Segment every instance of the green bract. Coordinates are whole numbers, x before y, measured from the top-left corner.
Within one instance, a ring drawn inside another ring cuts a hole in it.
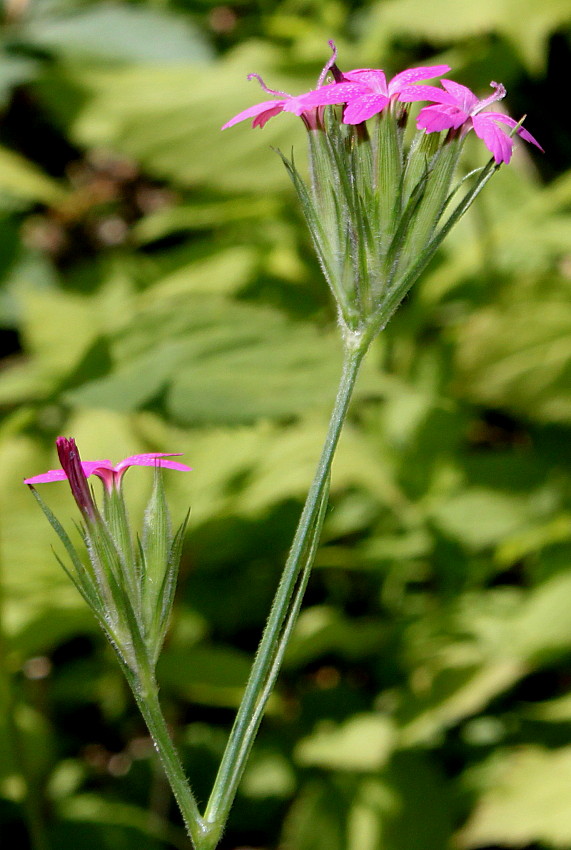
[[[371,338],[384,326],[428,263],[450,229],[466,211],[499,166],[493,161],[462,179],[457,179],[457,165],[463,142],[461,138],[418,131],[409,145],[404,139],[407,111],[401,104],[393,103],[367,126],[342,124],[333,108],[325,111],[323,129],[309,130],[310,181],[306,183],[293,161],[280,153],[297,191],[322,269],[338,305],[340,322],[345,335]]]

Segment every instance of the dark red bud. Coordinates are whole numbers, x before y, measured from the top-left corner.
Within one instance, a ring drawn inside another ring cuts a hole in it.
[[[56,442],[58,456],[62,467],[68,479],[73,496],[81,512],[87,519],[95,520],[98,515],[97,509],[93,500],[81,462],[79,451],[73,438],[57,437]]]

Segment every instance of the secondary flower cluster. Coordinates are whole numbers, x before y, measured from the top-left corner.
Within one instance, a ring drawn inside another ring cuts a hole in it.
[[[58,437],[55,443],[62,468],[24,479],[63,544],[71,563],[69,568],[62,565],[94,613],[126,668],[135,673],[147,665],[154,667],[164,639],[172,604],[186,521],[173,535],[160,472],[161,467],[187,472],[191,468],[176,461],[166,460],[174,454],[149,453],[130,456],[114,466],[109,460],[82,461],[74,439]],[[67,480],[84,522],[80,527],[88,558],[78,552],[65,530],[36,491],[34,485]],[[135,536],[131,528],[122,491],[122,478],[131,466],[152,466],[155,470],[154,485],[145,513],[142,537]],[[101,511],[87,480],[92,475],[99,477],[103,483],[103,505]]]
[[[308,129],[323,129],[323,110],[325,106],[338,105],[343,106],[342,120],[344,124],[357,125],[379,114],[396,102],[403,104],[429,100],[429,105],[421,109],[417,119],[417,128],[430,133],[446,130],[457,131],[462,137],[472,129],[484,142],[497,163],[510,161],[513,148],[513,137],[504,131],[506,127],[526,141],[543,150],[535,138],[512,118],[502,112],[484,111],[492,104],[504,98],[507,93],[503,85],[493,82],[494,94],[480,100],[470,89],[449,79],[441,79],[442,87],[418,85],[419,81],[433,79],[449,72],[451,68],[445,64],[414,68],[402,71],[388,82],[384,70],[374,69],[358,69],[346,72],[340,72],[335,63],[336,51],[333,45],[333,55],[322,71],[316,89],[301,95],[294,96],[267,88],[259,76],[251,73],[248,78],[257,78],[264,90],[274,96],[273,100],[261,102],[241,112],[225,124],[223,130],[243,120],[253,118],[252,127],[263,127],[269,119],[283,111],[292,113],[302,118]],[[325,79],[330,71],[334,77],[334,82],[325,85]]]

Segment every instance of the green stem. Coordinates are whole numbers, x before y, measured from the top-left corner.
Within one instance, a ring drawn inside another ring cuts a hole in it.
[[[172,742],[160,704],[158,696],[158,688],[153,674],[150,669],[143,670],[137,679],[130,670],[124,667],[129,682],[140,710],[151,736],[175,798],[182,814],[187,831],[195,850],[202,850],[210,829],[201,816],[178,754]]]
[[[281,637],[288,634],[294,621],[287,616],[293,607],[297,609],[302,600],[295,590],[305,557],[306,561],[305,574],[309,572],[314,551],[307,557],[308,548],[315,550],[316,546],[311,544],[311,538],[323,507],[323,498],[328,482],[332,462],[360,366],[369,344],[369,338],[355,336],[346,342],[343,370],[322,453],[299,522],[250,675],[209,800],[204,817],[209,833],[207,840],[200,846],[207,850],[215,848],[223,830],[268,699],[279,668],[285,647]]]

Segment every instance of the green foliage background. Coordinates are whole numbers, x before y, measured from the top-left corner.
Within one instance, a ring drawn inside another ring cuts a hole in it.
[[[571,8],[567,0],[282,0],[278,3],[201,0],[4,0],[0,62],[0,308],[5,354],[0,381],[0,444],[2,619],[0,702],[0,846],[124,850],[187,846],[179,819],[115,660],[53,555],[54,536],[21,480],[55,465],[54,438],[74,434],[85,458],[125,456],[140,451],[183,451],[194,473],[166,475],[175,521],[193,508],[174,620],[160,672],[163,701],[198,797],[205,801],[320,446],[341,361],[334,314],[276,146],[304,161],[302,122],[280,115],[260,133],[244,125],[220,134],[225,119],[261,98],[246,74],[256,70],[273,87],[297,93],[313,85],[335,38],[342,67],[382,66],[392,73],[419,62],[449,62],[456,79],[484,93],[491,78],[505,82],[509,109],[543,142],[545,158],[520,144],[512,165],[500,171],[454,234],[369,356],[336,461],[323,543],[294,641],[221,846],[295,850],[420,850],[571,847],[571,484],[571,200],[570,121],[560,81],[569,78]],[[133,470],[126,479],[135,517],[152,483],[147,470]],[[43,493],[56,513],[72,522],[73,506],[65,487],[55,484]],[[470,139],[468,165],[482,163],[485,151]]]

